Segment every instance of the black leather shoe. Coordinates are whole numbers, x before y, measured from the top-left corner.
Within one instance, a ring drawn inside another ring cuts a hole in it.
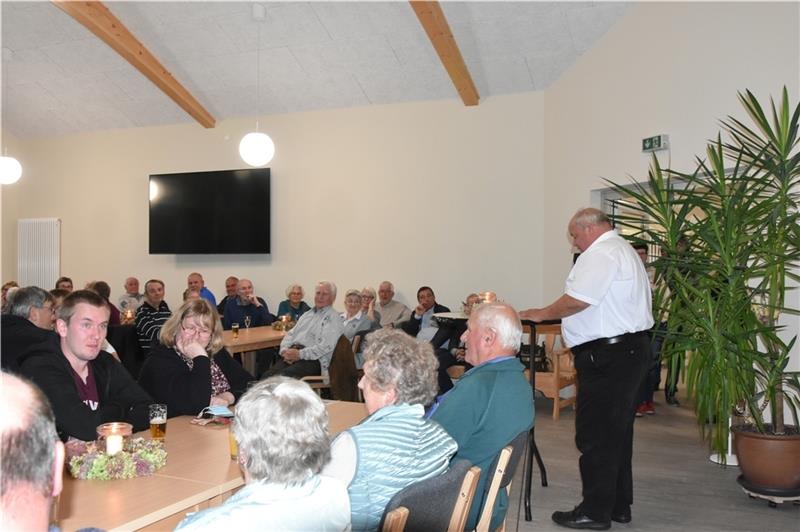
[[[568,528],[577,529],[602,530],[608,530],[611,526],[610,522],[596,521],[585,515],[581,509],[577,507],[569,512],[557,511],[552,514],[552,520],[557,524]]]
[[[679,406],[680,404],[677,398],[673,395],[668,395],[670,396],[666,396],[666,400],[667,404],[674,406]]]
[[[632,518],[630,509],[617,513],[612,513],[611,520],[618,523],[624,523],[622,524],[630,523]]]

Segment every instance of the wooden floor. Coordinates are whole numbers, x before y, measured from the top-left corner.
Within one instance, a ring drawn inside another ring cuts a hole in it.
[[[770,509],[766,501],[751,499],[743,492],[735,480],[739,473],[738,467],[723,468],[709,461],[707,447],[701,440],[694,415],[682,396],[679,408],[664,404],[663,390],[656,394],[656,414],[636,419],[635,426],[633,469],[634,479],[634,501],[632,523],[625,525],[612,523],[612,529],[636,531],[736,531],[779,532],[800,531],[800,506],[788,503]],[[578,453],[574,444],[574,411],[569,407],[564,409],[558,423],[551,420],[552,402],[545,398],[536,398],[536,440],[547,470],[549,486],[542,488],[538,470],[534,464],[533,489],[533,522],[525,522],[522,511],[517,525],[517,510],[522,479],[520,466],[513,483],[506,530],[541,531],[569,530],[553,524],[550,515],[557,510],[570,510],[580,501],[581,485],[578,467]]]

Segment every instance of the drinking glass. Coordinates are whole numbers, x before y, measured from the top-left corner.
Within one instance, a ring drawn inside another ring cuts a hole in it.
[[[233,335],[233,339],[238,339],[239,327],[239,323],[232,323],[231,326],[231,330]]]
[[[151,439],[158,440],[162,440],[165,438],[167,425],[167,405],[163,404],[151,404],[149,407],[149,413],[150,425]]]
[[[244,320],[245,328],[249,328],[251,323],[251,316],[248,315],[244,317]]]

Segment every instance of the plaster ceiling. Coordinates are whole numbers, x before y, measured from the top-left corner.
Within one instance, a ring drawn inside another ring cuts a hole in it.
[[[251,2],[107,2],[107,6],[127,27],[202,104],[218,121],[240,117],[321,109],[459,98],[457,93],[408,2],[262,2],[267,14],[262,22],[253,19]],[[2,128],[21,139],[110,129],[192,122],[192,118],[101,40],[50,2],[2,2]],[[545,90],[624,14],[628,4],[600,2],[442,2],[443,9],[482,100],[496,95]]]

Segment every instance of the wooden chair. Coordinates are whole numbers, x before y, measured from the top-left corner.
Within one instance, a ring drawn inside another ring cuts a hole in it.
[[[524,456],[530,432],[526,430],[517,435],[507,446],[502,449],[489,471],[493,475],[487,489],[485,501],[476,528],[476,532],[488,532],[496,499],[500,490],[506,490],[506,495],[509,496],[512,481],[519,462]],[[505,531],[505,517],[498,530]]]
[[[403,532],[408,518],[409,512],[407,508],[400,506],[386,514],[382,529],[382,532]]]
[[[309,384],[313,389],[320,390],[325,388],[330,389],[331,395],[334,400],[351,401],[356,401],[358,397],[357,380],[358,380],[352,347],[348,339],[343,334],[339,339],[334,350],[329,368],[329,382],[325,382],[323,376],[308,376],[301,379]]]
[[[390,500],[385,510],[380,529],[385,530],[385,522],[392,511],[401,506],[410,509],[405,529],[409,532],[422,532],[437,531],[462,532],[473,500],[481,470],[466,460],[456,460],[451,463],[449,469],[441,475],[412,484],[395,494]]]
[[[552,419],[558,421],[560,417],[560,410],[565,407],[576,403],[576,393],[568,398],[561,398],[561,391],[570,386],[574,386],[577,393],[577,385],[576,372],[574,368],[572,351],[562,345],[557,346],[557,341],[561,336],[560,325],[538,325],[536,329],[536,338],[531,339],[532,347],[542,341],[544,349],[544,357],[548,362],[551,371],[537,371],[535,377],[535,388],[548,398],[554,399]],[[531,331],[530,327],[526,326],[524,328],[529,335]]]

